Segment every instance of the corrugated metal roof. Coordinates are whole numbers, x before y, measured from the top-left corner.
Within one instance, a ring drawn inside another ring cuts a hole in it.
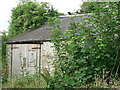
[[[8,41],[7,42],[8,44],[19,43],[34,43],[32,42],[36,43],[40,43],[41,42],[50,40],[50,34],[53,32],[49,29],[52,28],[46,24],[44,25],[39,28],[31,30],[26,31],[12,38]],[[87,14],[79,14],[81,15],[76,15],[72,16],[74,15],[64,16],[60,16],[60,21],[61,23],[59,25],[61,29],[62,33],[63,32],[67,29],[68,29],[69,25],[70,27],[69,23],[74,22],[79,22],[79,23],[84,21],[82,19],[87,16],[85,15]],[[69,17],[74,17],[72,19]],[[85,17],[80,17],[83,16]],[[89,14],[91,14],[90,12]]]

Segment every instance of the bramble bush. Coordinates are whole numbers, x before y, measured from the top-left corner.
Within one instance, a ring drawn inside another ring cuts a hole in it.
[[[55,58],[55,60],[53,64],[54,65],[56,69],[55,70],[54,75],[50,82],[48,86],[51,88],[78,88],[83,86],[84,85],[89,84],[95,82],[95,76],[98,75],[102,78],[104,70],[106,74],[105,74],[103,79],[107,81],[105,82],[109,85],[111,78],[117,78],[120,72],[120,67],[119,69],[120,61],[120,56],[119,58],[120,50],[120,41],[119,43],[120,35],[119,28],[118,7],[118,3],[116,2],[107,2],[105,3],[100,3],[95,6],[96,9],[93,14],[87,14],[88,18],[84,18],[84,22],[82,23],[70,22],[70,26],[66,32],[62,33],[59,26],[60,20],[59,18],[49,18],[49,24],[54,28],[50,29],[54,32],[51,35],[51,40],[54,44],[55,49],[57,58]]]

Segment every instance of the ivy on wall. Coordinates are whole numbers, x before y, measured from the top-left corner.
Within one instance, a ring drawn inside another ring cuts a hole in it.
[[[95,6],[95,10],[93,15],[89,15],[88,14],[89,18],[84,18],[84,23],[78,23],[74,22],[70,23],[70,28],[67,29],[65,33],[60,32],[59,24],[60,20],[57,18],[49,18],[49,23],[53,28],[51,29],[53,32],[51,36],[51,39],[54,44],[55,49],[57,58],[55,60],[53,64],[54,65],[56,69],[49,85],[52,88],[60,88],[65,87],[74,88],[81,87],[81,85],[86,84],[93,82],[94,82],[96,74],[102,77],[104,71],[105,76],[104,79],[113,77],[116,77],[120,72],[120,67],[119,69],[120,62],[120,58],[118,54],[119,52],[120,54],[120,41],[119,43],[120,34],[118,26],[119,25],[118,16],[118,3],[116,2],[107,2],[105,3],[100,3]],[[109,83],[108,79],[105,82]],[[60,39],[64,39],[64,41],[62,40]]]

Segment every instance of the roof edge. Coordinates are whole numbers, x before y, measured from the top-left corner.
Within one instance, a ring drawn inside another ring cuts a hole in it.
[[[5,43],[10,44],[42,44],[40,43],[51,41],[50,39],[46,40],[36,40],[24,41],[8,41]]]
[[[95,13],[83,13],[85,14],[81,14],[71,15],[67,15],[59,16],[59,18],[71,17],[75,17],[87,15],[91,15]]]

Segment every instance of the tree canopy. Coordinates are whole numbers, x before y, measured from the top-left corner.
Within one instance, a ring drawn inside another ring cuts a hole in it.
[[[54,9],[53,6],[46,2],[37,3],[39,2],[28,0],[30,1],[23,0],[21,1],[20,1],[18,5],[16,6],[18,7],[13,8],[12,13],[12,14],[9,27],[9,36],[12,37],[16,35],[18,35],[18,34],[30,29],[39,27],[44,24],[47,20],[46,16],[51,16],[51,17],[59,15],[59,12],[58,14],[57,10]]]
[[[81,5],[81,9],[77,11],[80,13],[95,13],[96,11],[97,10],[98,10],[100,5],[104,4],[104,6],[107,6],[111,3],[109,2],[85,2]],[[111,2],[112,4],[111,5],[114,9],[115,7],[114,8],[114,3],[116,3],[117,2]],[[103,9],[102,8],[102,10],[103,10]]]

